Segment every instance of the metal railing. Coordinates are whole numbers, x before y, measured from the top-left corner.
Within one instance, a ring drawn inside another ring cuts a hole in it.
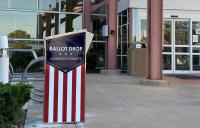
[[[31,81],[43,81],[44,77],[44,73],[43,72],[35,73],[29,73],[28,71],[34,64],[44,61],[44,56],[38,57],[34,49],[9,49],[10,52],[28,52],[32,53],[33,57],[33,58],[28,64],[23,72],[24,73],[16,73],[15,74],[14,69],[11,63],[9,65],[10,69],[9,67],[10,71],[10,80],[8,81],[12,82],[15,82],[22,81],[27,83]]]

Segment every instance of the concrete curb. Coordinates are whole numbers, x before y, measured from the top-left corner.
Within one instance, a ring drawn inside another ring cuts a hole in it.
[[[170,85],[168,81],[164,80],[156,80],[142,79],[144,80],[140,80],[140,85],[149,86],[166,86]]]

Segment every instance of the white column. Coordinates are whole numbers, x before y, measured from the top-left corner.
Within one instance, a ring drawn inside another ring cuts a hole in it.
[[[4,83],[8,83],[9,81],[9,57],[7,53],[8,53],[8,40],[7,36],[0,36],[0,82]]]

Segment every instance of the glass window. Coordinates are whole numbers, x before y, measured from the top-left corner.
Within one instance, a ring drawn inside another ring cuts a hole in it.
[[[193,55],[193,70],[200,70],[200,55]]]
[[[66,12],[72,12],[81,13],[83,9],[83,0],[61,0],[61,11]]]
[[[97,40],[106,40],[106,38],[102,36],[102,29],[103,25],[106,25],[106,17],[104,16],[96,16],[92,15],[92,31],[94,34],[94,38],[92,39]]]
[[[193,39],[192,44],[195,45],[200,45],[200,22],[194,21],[196,22],[192,22],[192,36],[193,34],[192,39],[193,37],[192,41]]]
[[[61,33],[64,33],[76,30],[78,30],[82,29],[82,15],[78,14],[61,14],[61,21],[60,19],[61,28],[60,26]]]
[[[121,51],[123,50],[121,48],[122,44],[120,41],[118,44],[117,54],[120,55],[122,55]]]
[[[48,11],[59,11],[59,0],[39,0],[39,10]]]
[[[10,51],[10,63],[11,63],[13,67],[15,72],[24,72],[24,71],[26,67],[30,62],[30,61],[34,59],[34,54],[33,56],[32,52],[28,51],[30,49],[34,49],[38,57],[39,56],[44,56],[43,53],[44,53],[43,42],[39,41],[22,40],[9,40],[9,47],[18,49],[22,49],[25,51]],[[39,72],[37,71],[42,71],[43,67],[43,65],[42,63],[38,63],[38,64],[33,65],[29,71],[34,71]]]
[[[146,19],[142,19],[141,22],[141,31],[140,35],[141,37],[140,41],[144,43],[148,42],[147,41],[147,20]]]
[[[122,70],[127,70],[127,56],[122,56]]]
[[[127,25],[126,25],[122,27],[122,40],[125,44],[127,41],[127,33],[128,35]]]
[[[122,24],[127,24],[128,23],[128,19],[127,16],[128,18],[127,11],[128,10],[124,10],[122,13]]]
[[[163,50],[163,52],[171,52],[171,47],[164,47]]]
[[[164,53],[163,58],[163,70],[171,70],[171,66],[172,60],[171,59],[171,55],[165,55]]]
[[[35,41],[25,40],[9,40],[9,46],[10,48],[19,49],[42,49],[43,47],[43,42],[39,41]]]
[[[12,32],[16,30],[15,27],[15,12],[9,11],[10,12],[4,11],[0,11],[0,20],[1,18],[0,23],[0,35],[3,36],[7,35]]]
[[[4,11],[0,11],[0,29],[0,35],[6,35],[10,38],[36,38],[37,18],[36,14],[32,12],[22,12]]]
[[[121,42],[122,44],[121,39],[121,27],[118,27],[118,47],[117,54],[120,55],[121,55]]]
[[[189,47],[176,47],[175,50],[176,53],[189,53],[190,49]]]
[[[122,43],[122,55],[127,55],[127,50],[128,46],[127,48],[127,43]]]
[[[37,15],[35,13],[31,12],[16,12],[15,19],[16,23],[15,21],[16,25],[16,30],[15,32],[16,32],[15,36],[17,38],[36,38],[36,34],[37,22]],[[17,37],[22,35],[18,35],[17,31],[16,33],[17,29],[18,30],[20,31],[20,30],[25,32],[26,35],[23,37],[23,36],[21,37]],[[30,34],[30,37],[29,36]]]
[[[117,56],[117,67],[118,69],[122,69],[122,63],[121,65],[122,61],[121,63],[122,57],[123,56]]]
[[[189,55],[175,55],[176,63],[175,62],[176,66],[175,64],[176,68],[175,66],[176,70],[189,70],[190,68],[190,59]]]
[[[128,18],[128,10],[125,10],[121,12],[118,15],[118,42],[117,57],[118,63],[117,67],[123,71],[126,71],[127,69],[127,58],[126,54],[127,56],[128,42],[129,44],[128,35],[129,31],[128,27],[129,29]]]
[[[190,35],[190,32],[189,21],[175,21],[175,44],[178,45],[189,45],[190,43],[190,37],[189,39]]]
[[[193,53],[200,53],[200,47],[193,47]]]
[[[41,27],[38,27],[38,36],[43,37],[41,36],[45,37],[53,35],[58,34],[59,26],[59,14],[57,13],[40,13],[39,15],[40,19],[39,17],[39,24],[40,22],[39,26]],[[41,20],[43,21],[40,21]],[[41,34],[43,35],[40,35]]]
[[[8,8],[8,0],[0,0],[0,8]]]
[[[35,0],[8,0],[8,8],[11,8],[24,10],[28,9],[29,10],[36,10],[37,8],[37,1]]]
[[[118,26],[121,26],[121,13],[119,13],[118,16]]]
[[[106,45],[105,43],[93,42],[92,43],[88,52],[87,57],[87,71],[90,72],[99,72],[100,69],[104,69],[105,67],[105,45]]]
[[[172,22],[170,21],[166,21],[165,19],[164,24],[164,43],[165,45],[169,45],[172,43],[171,39],[172,41]]]

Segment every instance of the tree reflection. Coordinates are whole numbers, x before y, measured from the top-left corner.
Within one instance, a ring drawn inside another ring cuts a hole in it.
[[[31,37],[32,36],[25,31],[21,30],[15,30],[15,31],[8,34],[8,37],[11,38],[23,38],[30,39]]]

